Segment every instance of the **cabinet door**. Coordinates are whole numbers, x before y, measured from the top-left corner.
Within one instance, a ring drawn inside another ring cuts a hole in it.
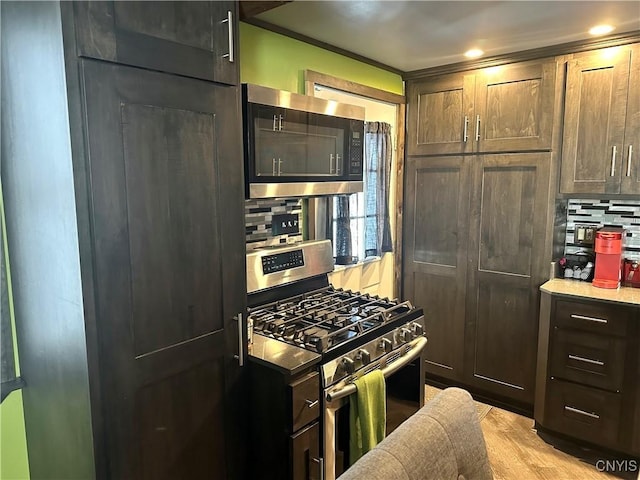
[[[565,193],[620,194],[621,173],[623,169],[624,134],[631,51],[631,47],[626,46],[591,52],[569,61],[567,67],[566,90],[560,191]]]
[[[517,64],[510,66],[487,68],[476,73],[476,113],[473,130],[474,138],[477,142],[476,150],[480,152],[522,151],[533,150],[551,150],[552,125],[554,108],[556,60],[535,63]]]
[[[238,37],[236,2],[230,1],[195,2],[165,1],[130,1],[92,2],[74,2],[78,55],[230,84],[237,84],[239,78],[236,46]]]
[[[532,404],[535,382],[539,297],[538,289],[545,275],[544,245],[546,234],[550,165],[550,153],[482,155],[474,166],[469,253],[467,309],[467,330],[465,334],[465,376],[468,383],[477,387],[520,402]]]
[[[621,156],[624,160],[622,174],[621,193],[626,194],[640,194],[640,46],[636,45],[633,50],[632,54],[626,117],[626,125],[623,149]]]
[[[471,121],[472,116],[474,92],[474,76],[470,74],[453,74],[423,81],[409,83],[407,98],[408,103],[407,148],[407,155],[426,155],[460,153],[472,151],[473,137]]]
[[[465,294],[466,288],[469,194],[469,162],[462,157],[435,157],[431,158],[409,159],[405,179],[405,206],[406,212],[404,230],[403,296],[424,310],[428,346],[425,350],[426,371],[446,378],[460,380],[462,376],[463,346],[465,319]]]
[[[319,423],[315,422],[303,430],[295,434],[290,437],[290,443],[291,467],[292,471],[290,479],[294,480],[319,480],[324,477],[321,471],[320,446]]]
[[[193,478],[242,478],[243,406],[246,397],[237,360],[239,327],[232,317],[245,309],[243,190],[239,126],[239,96],[237,87],[217,86],[208,82],[88,60],[81,63],[85,90],[92,227],[94,252],[97,331],[101,349],[99,357],[108,460],[112,478],[160,479]]]

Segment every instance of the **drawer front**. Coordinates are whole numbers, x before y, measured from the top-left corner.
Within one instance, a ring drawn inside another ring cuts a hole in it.
[[[621,391],[624,374],[624,364],[626,341],[621,338],[571,330],[560,329],[556,328],[553,333],[553,339],[549,375],[617,392]]]
[[[547,393],[547,412],[545,416],[545,426],[558,432],[603,446],[615,448],[618,444],[621,403],[621,398],[620,394],[613,393],[569,383],[554,379],[549,382]]]
[[[554,325],[560,327],[567,327],[596,333],[622,336],[626,335],[628,319],[631,315],[631,309],[609,304],[598,302],[580,302],[564,300],[557,300],[554,319]]]
[[[317,372],[313,372],[290,384],[289,390],[291,405],[291,431],[295,431],[311,422],[319,417],[320,407],[320,392],[319,375]]]
[[[319,423],[316,422],[306,428],[290,437],[291,480],[320,480],[322,477],[322,461],[320,458],[320,440]]]

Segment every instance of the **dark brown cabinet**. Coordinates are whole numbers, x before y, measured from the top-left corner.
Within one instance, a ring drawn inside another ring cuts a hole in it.
[[[457,154],[472,151],[473,125],[469,124],[473,115],[473,103],[475,87],[475,78],[473,74],[460,73],[424,80],[418,80],[407,83],[407,142],[406,147],[407,155],[426,155]]]
[[[227,443],[225,419],[232,416],[234,399],[227,397],[224,386],[238,381],[239,369],[228,364],[235,351],[238,325],[232,318],[242,311],[242,298],[222,286],[231,282],[239,287],[242,277],[237,268],[243,258],[228,247],[241,239],[228,225],[239,222],[230,213],[241,214],[233,197],[241,190],[241,178],[233,172],[233,144],[240,141],[237,125],[220,121],[235,118],[239,99],[237,88],[220,86],[207,82],[88,60],[81,63],[85,95],[92,208],[97,332],[103,347],[100,351],[106,423],[112,474],[118,478],[164,478],[227,475],[226,458],[232,454]],[[187,447],[183,439],[188,439],[189,456],[180,452]],[[133,449],[127,440],[132,437],[137,440]],[[232,254],[237,263],[226,261]]]
[[[409,82],[407,88],[408,94],[407,155],[431,155],[488,152],[509,152],[543,150],[550,150],[554,107],[556,62],[549,59],[535,62],[509,65]]]
[[[238,36],[236,2],[230,1],[203,1],[199,2],[161,1],[113,1],[93,2],[74,2],[78,55],[108,61],[229,84],[237,84],[239,76],[237,57]]]
[[[320,480],[322,476],[322,462],[320,452],[320,402],[320,376],[316,370],[293,375],[276,370],[272,367],[250,360],[249,368],[251,379],[250,406],[252,417],[249,440],[251,455],[251,466],[248,478],[259,480]]]
[[[544,279],[545,271],[544,255],[551,155],[547,152],[456,157],[411,158],[407,163],[405,183],[405,209],[403,283],[404,297],[425,309],[426,332],[430,345],[425,352],[428,373],[528,405],[533,404],[537,326],[538,287]]]
[[[404,297],[425,308],[425,333],[429,341],[429,347],[425,349],[426,367],[427,372],[458,380],[463,380],[463,358],[466,305],[467,260],[469,236],[469,205],[471,189],[471,166],[468,158],[458,156],[415,158],[408,161],[405,176],[405,211],[403,267]]]
[[[465,339],[465,377],[469,384],[507,398],[531,405],[534,399],[539,287],[546,278],[545,248],[551,153],[530,153],[526,154],[485,155],[474,160],[474,174],[471,204],[467,288],[467,309]]]
[[[570,194],[640,194],[640,170],[637,159],[640,142],[640,47],[631,45],[602,50],[598,50],[578,55],[567,61],[566,91],[560,192]]]
[[[28,386],[22,391],[31,478],[164,479],[195,478],[245,478],[246,411],[247,395],[243,367],[245,330],[237,320],[246,311],[243,186],[239,87],[156,71],[154,65],[137,65],[117,56],[103,61],[77,56],[74,27],[81,43],[88,32],[100,38],[104,31],[77,15],[81,8],[115,8],[120,27],[131,20],[143,31],[145,11],[149,16],[148,29],[155,29],[157,18],[145,7],[132,5],[18,2],[2,6],[2,41],[11,44],[11,58],[3,59],[3,133],[12,119],[11,158],[3,159],[3,174],[10,180],[6,200],[12,204],[11,223],[14,244],[23,244],[12,266],[17,278],[32,285],[26,290],[17,289],[15,300],[22,312],[16,325],[22,372]],[[157,6],[159,15],[171,8],[183,18],[201,17],[201,6],[188,3]],[[26,197],[41,207],[30,209]],[[121,12],[140,7],[139,14]],[[118,53],[126,48],[119,43],[114,47]]]
[[[543,291],[541,299],[535,414],[535,419],[539,427],[617,451],[638,455],[640,450],[637,440],[640,410],[640,398],[637,386],[640,373],[639,334],[640,308],[598,301],[552,295]]]

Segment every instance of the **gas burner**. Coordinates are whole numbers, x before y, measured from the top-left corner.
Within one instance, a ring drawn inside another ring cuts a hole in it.
[[[401,303],[385,298],[334,288],[330,286],[317,290],[306,292],[257,307],[249,312],[254,321],[255,331],[259,334],[266,335],[316,352],[323,353],[385,325],[393,322],[414,309],[408,302]]]

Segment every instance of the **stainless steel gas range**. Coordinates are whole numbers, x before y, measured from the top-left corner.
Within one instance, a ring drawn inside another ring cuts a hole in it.
[[[328,274],[334,268],[330,241],[323,240],[257,250],[247,254],[248,323],[253,330],[249,354],[252,390],[251,412],[253,478],[278,479],[288,478],[333,480],[348,467],[348,415],[349,395],[355,392],[354,379],[380,368],[385,375],[387,398],[387,434],[424,404],[424,363],[422,353],[426,343],[423,311],[409,303],[335,288],[329,283]]]

